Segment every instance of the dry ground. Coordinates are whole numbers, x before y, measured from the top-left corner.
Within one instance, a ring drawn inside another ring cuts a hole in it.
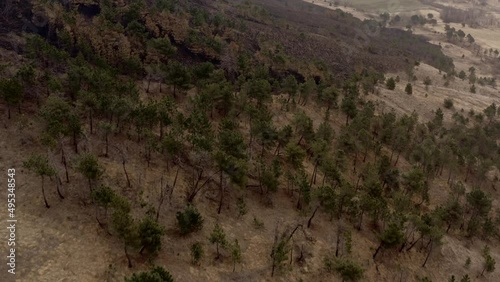
[[[291,271],[270,279],[270,251],[276,226],[282,231],[299,223],[306,224],[310,212],[300,213],[295,210],[295,197],[290,197],[286,191],[286,182],[282,183],[280,191],[273,199],[272,206],[266,205],[257,191],[230,188],[222,214],[217,216],[217,187],[211,187],[197,197],[196,204],[205,218],[204,230],[182,239],[175,232],[175,212],[183,209],[187,175],[182,173],[172,199],[163,206],[160,222],[167,227],[167,234],[163,242],[164,247],[156,261],[170,271],[177,281],[297,281],[301,278],[305,281],[341,281],[336,277],[324,272],[322,259],[326,255],[332,253],[335,243],[335,232],[338,221],[329,222],[328,217],[321,213],[315,218],[312,228],[296,234],[294,253],[299,254],[301,246],[305,251],[306,263],[301,265],[294,262]],[[89,201],[87,185],[81,175],[70,173],[70,184],[65,184],[63,192],[67,199],[58,200],[53,181],[46,181],[46,192],[51,209],[44,208],[40,187],[40,181],[22,168],[22,161],[32,152],[41,152],[37,137],[40,129],[37,123],[26,123],[26,118],[15,114],[11,122],[3,119],[0,129],[0,136],[10,136],[0,140],[0,171],[5,171],[7,167],[16,167],[17,191],[19,202],[17,214],[19,220],[18,237],[19,269],[17,281],[122,281],[124,276],[148,267],[142,258],[134,254],[134,262],[143,266],[128,269],[122,247],[116,237],[107,235],[94,220],[94,209]],[[401,281],[416,281],[416,275],[427,276],[435,281],[444,281],[452,273],[458,276],[467,273],[477,275],[481,269],[480,250],[485,243],[480,241],[464,242],[446,235],[442,248],[435,251],[425,269],[418,267],[425,256],[421,253],[413,252],[397,256],[389,252],[384,253],[374,262],[370,257],[377,245],[376,235],[366,225],[361,232],[353,231],[353,258],[366,269],[365,281]],[[113,150],[109,159],[99,158],[106,168],[105,179],[110,186],[115,187],[130,197],[156,205],[160,180],[163,174],[164,181],[173,182],[174,168],[167,172],[160,156],[156,155],[148,170],[135,141],[112,137],[112,142],[122,148],[127,154],[129,161],[127,165],[132,181],[132,188],[127,190],[120,165],[120,157]],[[232,273],[232,266],[227,256],[221,261],[214,261],[214,247],[209,245],[207,238],[215,222],[220,222],[230,240],[238,238],[243,252],[243,263]],[[199,267],[190,266],[189,245],[197,240],[205,245],[206,256]],[[246,195],[249,213],[241,218],[237,218],[236,197]],[[432,199],[438,199],[444,189],[448,189],[444,180],[436,180],[432,190]],[[98,155],[104,149],[95,142],[82,142],[82,149],[88,148]],[[325,114],[310,107],[302,108],[317,121]],[[337,127],[345,121],[341,115],[333,114],[334,126]],[[253,224],[254,217],[264,222],[264,229],[258,231]],[[276,119],[277,123],[289,122],[292,114],[285,114]],[[500,277],[496,272],[479,281],[497,281]],[[467,256],[472,258],[471,270],[462,269]],[[499,249],[493,249],[495,258],[500,261]],[[142,215],[144,208],[136,207],[138,216]],[[3,117],[5,107],[1,107]],[[92,141],[99,136],[91,136]],[[1,218],[5,218],[4,209]]]
[[[273,207],[264,205],[261,195],[251,190],[231,189],[227,203],[221,215],[217,215],[216,187],[212,187],[197,197],[196,204],[204,214],[205,222],[203,231],[185,238],[179,238],[175,231],[175,213],[184,207],[185,175],[181,174],[178,188],[174,191],[173,200],[163,206],[160,222],[168,228],[164,241],[164,247],[156,261],[170,271],[178,281],[297,281],[301,278],[305,281],[340,281],[337,277],[324,273],[322,261],[324,255],[331,253],[335,241],[336,219],[331,224],[327,217],[321,213],[315,218],[312,228],[306,231],[307,238],[299,232],[294,243],[305,248],[311,255],[306,255],[306,264],[301,266],[294,263],[292,270],[274,279],[270,278],[270,251],[276,226],[282,230],[298,223],[306,223],[309,214],[301,214],[294,209],[295,199],[287,195],[284,183],[273,201]],[[123,281],[123,276],[147,267],[143,266],[128,269],[122,247],[116,237],[107,235],[98,225],[94,218],[94,208],[89,204],[88,189],[82,176],[71,172],[71,183],[63,185],[64,200],[58,200],[54,182],[46,181],[46,192],[51,208],[45,209],[41,195],[39,179],[22,168],[22,162],[32,152],[44,153],[38,142],[39,126],[36,122],[31,124],[16,113],[10,122],[5,119],[5,107],[0,104],[0,173],[4,173],[8,167],[16,168],[18,207],[18,245],[19,260],[17,281],[36,282],[53,281]],[[486,242],[478,240],[471,242],[459,240],[454,236],[445,236],[442,247],[436,250],[425,269],[419,266],[424,257],[422,253],[413,252],[397,256],[387,251],[374,262],[369,258],[377,244],[377,237],[365,226],[361,232],[353,232],[354,257],[366,270],[364,281],[416,281],[416,275],[429,277],[434,281],[445,281],[452,274],[458,277],[468,272],[475,281],[500,281],[500,270],[484,278],[476,278],[482,267],[481,249]],[[500,101],[498,90],[478,86],[478,94],[468,93],[468,83],[457,80],[448,88],[442,87],[443,81],[437,70],[422,63],[415,71],[419,81],[414,84],[414,94],[409,96],[404,93],[406,76],[400,72],[401,81],[394,92],[382,88],[380,96],[370,95],[371,99],[379,99],[386,104],[386,110],[393,108],[400,113],[410,113],[415,109],[423,119],[431,119],[434,110],[442,105],[444,98],[454,98],[456,110],[473,108],[480,110],[495,101]],[[163,173],[165,181],[173,182],[174,170],[166,172],[164,162],[157,154],[149,170],[140,153],[140,148],[135,142],[112,137],[112,142],[128,152],[129,162],[127,166],[131,174],[133,189],[123,190],[129,197],[141,198],[146,202],[156,204],[160,180]],[[209,245],[207,238],[213,226],[218,220],[231,240],[238,238],[243,252],[243,264],[237,267],[234,274],[227,254],[222,262],[213,260],[214,248]],[[109,159],[99,158],[106,166],[107,183],[118,189],[125,187],[118,154],[112,151]],[[206,255],[200,267],[190,266],[189,245],[200,240],[205,246]],[[463,60],[454,55],[466,52],[453,44],[443,50],[453,56],[459,69],[471,65],[480,66],[480,62],[467,54]],[[431,190],[431,198],[441,202],[447,187],[444,179],[436,179]],[[247,195],[248,214],[238,219],[235,203],[239,195]],[[310,106],[303,109],[317,122],[324,116],[322,112]],[[333,116],[335,129],[344,122],[344,118],[336,112]],[[426,91],[422,82],[424,76],[430,76],[434,84]],[[265,227],[262,231],[253,227],[253,217],[262,221]],[[89,143],[85,145],[95,153],[102,152],[102,147]],[[279,124],[290,120],[291,115],[280,115],[275,119]],[[472,261],[470,271],[462,267],[468,255]],[[1,263],[0,281],[5,281],[5,264]],[[500,263],[500,249],[494,246],[493,255]],[[495,199],[500,199],[500,194],[490,189]],[[479,40],[491,40],[490,36],[475,37]],[[0,217],[6,218],[5,209],[1,208]],[[488,70],[476,67],[480,73],[487,74]],[[5,228],[0,228],[0,236],[5,237]],[[1,253],[5,254],[6,245],[2,243]],[[445,110],[445,114],[448,118],[453,110]],[[5,199],[6,190],[2,188],[1,196]],[[138,256],[134,256],[137,265],[141,260]],[[5,181],[1,181],[2,187],[6,187]]]

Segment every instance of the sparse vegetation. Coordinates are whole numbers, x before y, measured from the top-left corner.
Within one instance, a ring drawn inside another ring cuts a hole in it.
[[[201,215],[198,211],[194,206],[188,205],[183,212],[177,212],[176,216],[181,235],[186,235],[193,232],[200,230],[203,226],[203,219]]]
[[[444,100],[443,106],[447,109],[449,109],[453,108],[453,106],[454,104],[452,99],[447,98],[447,99]]]
[[[429,43],[425,37],[416,35],[424,24],[439,25],[434,15],[400,13],[392,18],[388,12],[362,22],[343,10],[324,10],[303,1],[142,1],[119,3],[113,0],[67,6],[56,1],[33,0],[28,4],[0,3],[0,91],[5,124],[1,127],[3,158],[16,165],[16,159],[23,160],[23,168],[16,168],[22,221],[30,222],[18,233],[27,240],[26,249],[59,262],[60,254],[88,250],[93,260],[79,255],[77,280],[95,280],[91,273],[101,273],[100,279],[110,281],[173,281],[173,276],[192,281],[229,279],[222,269],[237,271],[243,263],[247,281],[281,275],[301,281],[338,279],[356,281],[393,277],[405,280],[405,269],[427,268],[420,281],[459,279],[465,257],[443,260],[440,249],[445,243],[469,255],[464,265],[471,275],[494,277],[500,224],[497,198],[500,107],[491,102],[496,84],[494,75],[484,76],[485,69],[474,61],[474,67],[456,73],[452,58],[443,55],[455,49]],[[434,34],[472,52],[459,59],[461,65],[475,55],[487,64],[497,59],[499,51],[482,49],[471,35],[447,25],[445,35]],[[33,257],[20,279],[38,280],[40,260]],[[489,98],[488,107],[480,109],[484,100],[459,99],[468,83],[455,78],[469,81],[470,92],[482,92],[473,99]],[[332,254],[324,259],[324,270],[318,271],[318,247],[332,245]],[[75,272],[74,255],[69,264],[51,274],[55,280]],[[20,27],[34,20],[24,16],[35,15],[47,23],[22,33]],[[481,262],[474,246],[486,242],[492,246],[483,250]],[[205,264],[206,246],[217,260]],[[150,270],[136,273],[146,265],[165,265]],[[454,109],[455,105],[472,108],[468,114]],[[32,192],[39,178],[43,195]],[[65,249],[44,248],[47,240]],[[393,92],[405,80],[405,94]],[[58,191],[59,202],[47,191],[47,187]],[[467,241],[475,243],[466,252],[461,250]],[[43,248],[34,248],[33,233]],[[422,85],[428,91],[434,80],[436,88],[421,94]],[[42,196],[48,209],[36,204]],[[441,76],[449,88],[438,87]],[[406,258],[393,265],[400,255]],[[371,255],[375,263],[365,263]],[[370,277],[378,270],[380,278]],[[208,223],[212,230],[201,230]]]

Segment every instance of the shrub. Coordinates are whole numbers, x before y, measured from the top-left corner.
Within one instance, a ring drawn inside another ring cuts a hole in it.
[[[412,93],[412,84],[410,83],[408,83],[405,88],[405,92],[409,95],[413,94]]]
[[[427,76],[427,78],[426,76],[423,82],[424,82],[424,85],[428,86],[432,84],[432,79],[431,81],[430,77]]]
[[[391,78],[388,79],[386,83],[387,88],[390,90],[394,90],[396,85],[396,83],[395,79],[391,77]]]
[[[451,109],[453,106],[453,100],[448,98],[446,99],[444,99],[444,107],[447,109]]]
[[[325,269],[329,272],[337,272],[341,276],[343,281],[359,281],[363,276],[364,270],[357,264],[351,260],[342,258],[343,259],[336,259],[332,260],[332,259],[327,257],[324,260]]]
[[[173,282],[174,280],[171,274],[162,267],[156,266],[151,271],[147,272],[135,273],[129,278],[125,278],[125,282],[147,282],[151,281],[164,282]]]
[[[203,257],[204,253],[203,246],[200,242],[195,242],[197,243],[192,244],[190,249],[191,253],[192,263],[197,266]]]
[[[201,215],[198,211],[194,206],[189,205],[183,212],[177,212],[176,216],[181,235],[186,235],[192,232],[197,231],[201,229],[203,225],[203,219]]]

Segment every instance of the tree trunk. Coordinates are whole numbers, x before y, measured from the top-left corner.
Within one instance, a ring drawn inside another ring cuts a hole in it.
[[[410,251],[420,240],[422,240],[423,237],[421,236],[420,235],[419,239],[418,239],[411,244],[407,249],[406,251]]]
[[[88,181],[90,194],[92,194],[92,182],[90,178],[88,178]]]
[[[163,123],[160,119],[160,125],[159,123],[160,129],[160,133],[159,140],[161,141],[163,138],[163,133],[164,135],[163,130]]]
[[[276,156],[279,154],[279,151],[281,144],[279,141],[278,144],[273,155]]]
[[[338,257],[339,255],[340,238],[340,225],[338,225],[337,229],[337,233],[336,246],[335,257]]]
[[[276,264],[274,257],[273,259],[272,268],[272,272],[271,277],[275,276],[274,275]]]
[[[422,267],[426,267],[425,266],[428,260],[433,249],[433,241],[432,238],[429,246],[429,250],[425,260],[422,266]]]
[[[216,259],[217,261],[220,257],[219,248],[219,243],[216,243],[216,250],[217,254]]]
[[[105,135],[105,157],[108,157],[109,145],[108,132],[106,132]]]
[[[172,187],[171,191],[170,189],[169,201],[171,202],[173,193],[175,188],[179,173],[180,168],[179,166],[176,172],[176,173]]]
[[[359,232],[361,229],[362,223],[363,221],[364,211],[361,211],[359,222],[357,228]]]
[[[318,161],[315,161],[314,166],[313,173],[312,173],[310,182],[309,186],[310,190],[313,184],[314,182],[315,184],[314,178],[315,180],[315,176],[317,169],[318,165]]]
[[[223,203],[224,188],[223,185],[223,172],[221,169],[220,176],[220,199],[218,209],[218,214],[222,213],[221,212],[222,207]]]
[[[64,199],[64,197],[61,192],[60,190],[60,186],[62,183],[61,179],[60,178],[58,174],[56,177],[56,184],[57,192],[60,198],[60,199]]]
[[[449,168],[448,179],[447,180],[447,184],[450,184],[450,182],[452,174],[452,170],[453,169]]]
[[[297,141],[297,145],[300,145],[301,141],[302,141],[304,136],[302,134],[298,142]]]
[[[44,201],[46,208],[50,208],[50,206],[47,201],[44,190],[44,176],[40,177],[42,178],[42,192]]]
[[[398,152],[395,163],[394,164],[395,167],[398,163],[400,156],[401,152],[398,151]]]
[[[66,182],[69,183],[69,176],[68,172],[67,163],[65,155],[65,152],[63,146],[61,146],[62,158],[62,162],[64,166],[65,170]]]
[[[319,207],[319,204],[315,209],[311,217],[310,217],[308,221],[307,228],[311,228],[310,227],[312,223],[312,221]]]
[[[126,243],[124,243],[124,249],[125,253],[128,263],[128,267],[131,268],[132,268],[132,262],[130,256],[129,256]]]
[[[8,119],[11,119],[11,110],[9,105],[8,108]]]
[[[126,177],[127,183],[127,187],[129,187],[130,189],[131,185],[131,184],[128,173],[127,172],[125,165],[125,160],[122,161],[122,166]]]
[[[73,132],[73,143],[74,149],[76,154],[78,154],[78,147],[77,140],[77,136],[76,132]]]
[[[353,166],[353,171],[356,172],[357,160],[357,156],[358,154],[357,150],[354,155]]]
[[[469,174],[469,165],[467,165],[466,169],[466,173],[465,177],[464,182],[467,183]]]
[[[373,255],[372,258],[375,259],[376,257],[383,245],[383,242],[380,243],[380,244]]]
[[[90,134],[93,134],[93,116],[91,108],[89,111],[89,120]]]

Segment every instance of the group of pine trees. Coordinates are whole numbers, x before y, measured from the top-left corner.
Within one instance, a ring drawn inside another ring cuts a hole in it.
[[[425,253],[425,260],[418,263],[424,267],[445,235],[498,241],[500,217],[492,212],[492,199],[487,191],[492,183],[484,177],[492,166],[500,167],[499,146],[496,141],[500,136],[500,108],[493,104],[479,114],[488,117],[470,120],[457,111],[453,115],[453,124],[445,126],[443,110],[437,108],[433,120],[423,123],[416,114],[398,116],[394,111],[378,113],[375,104],[364,98],[384,81],[379,74],[366,70],[345,81],[315,80],[311,77],[302,82],[292,75],[277,76],[264,67],[242,56],[234,75],[209,62],[190,65],[171,59],[177,52],[168,39],[152,39],[149,44],[161,59],[153,63],[141,62],[119,66],[98,56],[85,53],[84,46],[72,46],[80,51],[75,54],[54,46],[38,36],[30,36],[25,55],[33,60],[22,66],[13,76],[0,80],[0,91],[7,107],[6,119],[17,118],[11,109],[22,112],[26,104],[37,105],[36,121],[42,128],[39,138],[40,152],[26,158],[23,165],[39,178],[45,206],[50,207],[46,195],[47,181],[56,186],[59,199],[65,199],[63,186],[81,182],[88,186],[88,198],[94,208],[98,224],[121,242],[130,267],[134,261],[131,252],[153,256],[161,250],[165,228],[159,219],[163,201],[175,188],[179,171],[189,179],[185,200],[187,208],[175,214],[179,237],[203,229],[203,215],[196,207],[197,195],[209,186],[218,187],[216,213],[223,213],[225,206],[236,204],[241,207],[239,216],[244,215],[244,200],[235,204],[229,201],[241,189],[256,190],[263,198],[272,200],[279,191],[284,191],[301,213],[310,214],[307,223],[276,233],[269,262],[271,273],[286,270],[286,261],[293,257],[295,231],[313,227],[316,212],[324,212],[339,225],[335,255],[325,258],[325,268],[353,281],[361,279],[364,271],[351,254],[352,244],[350,230],[372,229],[379,239],[372,255],[374,260],[383,261],[386,253],[396,254],[415,250]],[[127,169],[129,157],[116,142],[124,137],[136,141],[144,167],[159,165],[177,173],[173,182],[161,195],[159,203],[154,203],[141,217],[132,211],[137,199],[120,193],[121,188],[138,189],[135,175]],[[229,254],[234,268],[244,257],[237,238],[229,241],[221,225],[217,223],[206,242],[214,245],[216,259]],[[429,209],[433,179],[445,178],[449,187],[440,187],[450,194],[445,202]],[[174,281],[164,268],[156,267],[150,271],[135,274],[126,281]],[[120,162],[123,178],[122,184],[111,184],[103,162],[105,158]],[[209,25],[215,30],[222,29],[223,24],[199,11],[193,11],[192,26]],[[189,250],[194,265],[200,264],[205,252],[203,243],[195,242]],[[132,34],[143,34],[132,13],[126,30]],[[303,110],[310,106],[324,116],[316,121]],[[494,271],[494,259],[485,251],[488,272]],[[289,116],[289,122],[278,125],[275,121],[278,115]],[[396,81],[391,78],[386,81],[386,87],[394,89]],[[403,159],[410,164],[406,170],[398,165]],[[281,108],[276,110],[275,100],[281,100]],[[137,80],[146,81],[146,87],[137,84]],[[406,93],[411,94],[411,84],[407,84]]]

